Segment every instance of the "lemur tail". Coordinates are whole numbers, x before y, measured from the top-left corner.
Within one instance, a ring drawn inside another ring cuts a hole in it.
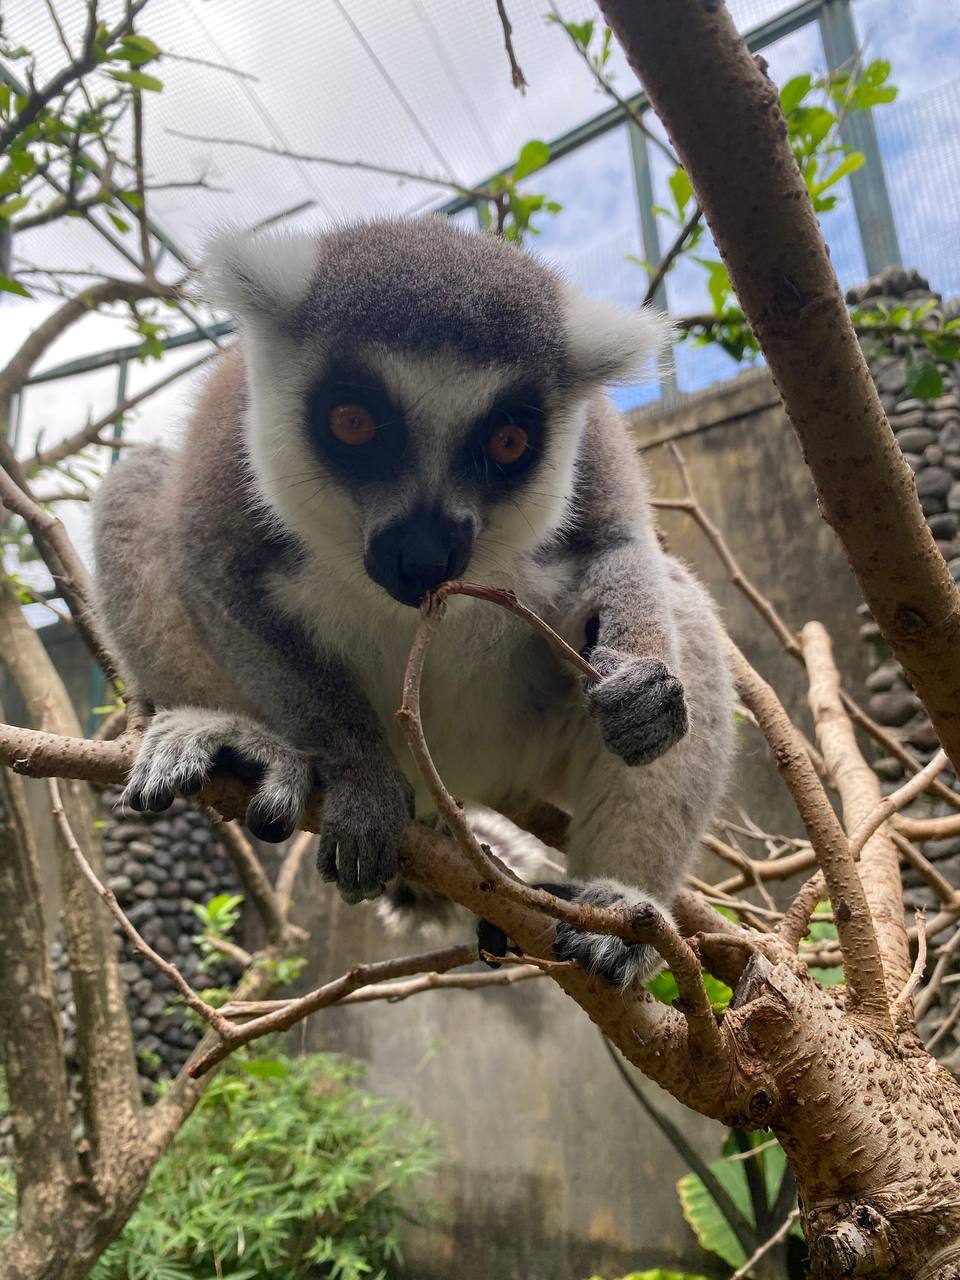
[[[467,804],[465,814],[473,835],[525,882],[562,879],[565,873],[563,855],[494,810],[478,804]],[[402,879],[396,879],[377,902],[377,914],[389,934],[397,937],[417,933],[436,936],[458,926],[462,932],[468,913],[450,900]]]

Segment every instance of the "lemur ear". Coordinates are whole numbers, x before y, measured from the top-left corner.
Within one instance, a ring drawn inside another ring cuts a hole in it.
[[[575,381],[591,384],[602,384],[621,380],[648,370],[654,371],[669,342],[673,327],[668,317],[650,306],[631,311],[604,300],[588,298],[572,285],[564,285],[563,294],[568,359]]]
[[[318,240],[312,235],[276,231],[255,233],[225,229],[208,242],[203,270],[210,302],[240,318],[249,319],[260,317],[279,321],[288,317],[304,295],[314,273]]]

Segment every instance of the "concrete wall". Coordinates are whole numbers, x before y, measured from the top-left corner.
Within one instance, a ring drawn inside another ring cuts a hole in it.
[[[368,1062],[370,1086],[407,1102],[439,1131],[443,1165],[434,1190],[443,1214],[438,1224],[410,1236],[407,1274],[420,1280],[574,1280],[660,1266],[704,1269],[678,1207],[674,1183],[686,1170],[625,1088],[589,1021],[546,980],[503,991],[430,993],[399,1005],[380,1004],[322,1013],[295,1031],[292,1044],[301,1048],[343,1051]],[[746,569],[794,626],[816,616],[829,626],[850,688],[859,687],[866,660],[857,636],[857,590],[828,528],[821,523],[796,443],[766,374],[751,374],[657,417],[637,415],[635,429],[661,495],[679,494],[677,474],[660,442],[674,438],[682,447],[698,494]],[[687,517],[665,512],[660,522],[672,550],[693,565],[715,592],[731,632],[795,713],[805,716],[801,674],[728,581],[713,553]],[[305,983],[311,986],[359,961],[397,954],[398,944],[383,939],[370,909],[344,907],[306,866],[296,896],[298,917],[314,931]],[[734,816],[740,803],[770,829],[795,832],[798,826],[759,735],[745,729],[736,782],[727,810]],[[709,1158],[717,1156],[722,1132],[647,1085],[650,1094]],[[71,657],[71,686],[82,703],[89,683]],[[47,806],[36,787],[31,798],[37,814]]]

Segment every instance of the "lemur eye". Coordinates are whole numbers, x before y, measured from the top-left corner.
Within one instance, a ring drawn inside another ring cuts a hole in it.
[[[357,404],[339,404],[330,410],[328,416],[329,427],[334,437],[344,444],[351,446],[362,446],[370,443],[376,433],[376,424],[371,414],[364,406]]]
[[[498,428],[491,434],[488,444],[488,450],[494,461],[501,465],[508,466],[517,462],[528,449],[528,434],[523,428],[513,425],[509,425]]]

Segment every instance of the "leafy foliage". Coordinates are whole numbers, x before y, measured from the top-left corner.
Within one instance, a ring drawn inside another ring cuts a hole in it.
[[[943,394],[944,388],[943,372],[938,366],[960,361],[960,318],[945,320],[941,309],[934,300],[929,299],[918,306],[899,305],[893,308],[872,302],[854,309],[852,317],[862,337],[867,358],[874,358],[888,350],[892,339],[902,337],[911,340],[906,352],[906,391],[909,396],[923,400],[933,399]]]
[[[837,184],[863,166],[865,156],[844,143],[840,135],[843,120],[851,113],[876,107],[895,101],[898,89],[889,82],[891,67],[887,60],[876,60],[860,70],[841,70],[819,78],[807,73],[793,77],[780,89],[780,101],[792,150],[816,213],[828,212],[838,204]],[[713,315],[687,329],[685,337],[695,345],[717,344],[738,362],[759,354],[759,346],[736,301],[726,267],[719,259],[694,258],[708,273],[707,285]]]
[[[160,92],[163,82],[142,69],[162,56],[160,48],[146,36],[130,33],[111,44],[106,26],[102,22],[93,34],[92,53],[96,73],[74,81],[20,128],[17,123],[30,98],[7,84],[0,84],[0,128],[13,130],[0,171],[0,223],[9,223],[31,206],[34,195],[45,189],[47,176],[59,181],[64,193],[46,208],[57,216],[77,216],[91,203],[104,209],[118,232],[131,230],[120,213],[137,192],[114,191],[101,180],[101,168],[87,149],[94,143],[108,148],[119,128],[133,91]],[[18,77],[33,86],[35,69],[31,50],[11,47],[0,40],[0,55],[11,65],[21,64]],[[24,282],[0,276],[0,291],[32,297]],[[43,205],[33,205],[33,213],[41,212]]]
[[[563,206],[543,194],[521,191],[519,184],[545,166],[550,158],[550,147],[542,140],[530,140],[523,145],[514,164],[510,170],[491,179],[481,191],[483,197],[476,205],[480,222],[483,227],[496,230],[507,240],[520,242],[526,234],[539,235],[540,231],[533,221],[535,216],[542,213],[557,214]]]
[[[677,1184],[682,1211],[703,1249],[718,1256],[731,1267],[740,1267],[746,1260],[746,1255],[729,1224],[697,1174],[687,1173]],[[732,1134],[724,1145],[724,1157],[708,1167],[746,1220],[755,1226],[756,1220],[742,1153]],[[769,1133],[758,1132],[746,1135],[753,1153],[749,1158],[756,1162],[760,1170],[768,1205],[775,1202],[787,1171],[786,1158],[781,1146]]]
[[[681,1272],[659,1269],[631,1273],[627,1276],[621,1278],[621,1280],[707,1280],[703,1276],[685,1272]],[[594,1276],[590,1280],[602,1280],[602,1278]]]
[[[401,1228],[413,1219],[408,1208],[416,1187],[436,1161],[426,1132],[412,1126],[408,1112],[358,1089],[359,1068],[325,1054],[294,1059],[279,1056],[234,1058],[207,1090],[193,1116],[155,1170],[137,1212],[91,1273],[91,1280],[271,1280],[298,1280],[322,1276],[332,1280],[383,1280],[388,1264],[398,1259]]]

